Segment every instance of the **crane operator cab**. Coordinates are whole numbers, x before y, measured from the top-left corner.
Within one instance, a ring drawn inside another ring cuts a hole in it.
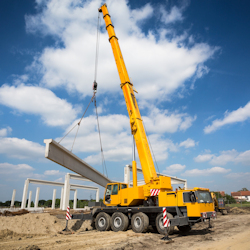
[[[121,197],[119,191],[127,188],[127,184],[121,183],[109,183],[111,184],[107,184],[105,193],[105,197],[104,198],[105,204],[119,204],[121,199]]]

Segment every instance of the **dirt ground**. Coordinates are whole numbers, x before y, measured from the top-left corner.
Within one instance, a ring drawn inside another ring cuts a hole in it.
[[[149,230],[147,233],[139,234],[134,233],[131,229],[125,232],[120,232],[116,233],[111,231],[105,232],[99,232],[91,228],[90,221],[81,222],[73,220],[69,221],[69,227],[73,233],[66,235],[58,233],[65,228],[65,219],[59,219],[54,215],[47,213],[32,214],[32,213],[10,217],[0,216],[0,249],[26,249],[30,250],[47,249],[63,249],[61,250],[76,249],[110,250],[155,249],[153,250],[167,249],[171,250],[176,249],[184,250],[188,249],[197,250],[213,249],[224,250],[231,250],[235,249],[239,250],[250,250],[250,209],[232,208],[228,215],[223,216],[219,214],[216,220],[213,220],[213,229],[208,229],[207,223],[200,223],[195,225],[187,236],[180,233],[176,227],[174,234],[170,236],[173,242],[167,243],[161,240],[162,236]]]

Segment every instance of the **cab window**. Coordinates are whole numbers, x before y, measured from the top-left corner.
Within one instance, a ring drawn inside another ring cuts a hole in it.
[[[121,189],[123,189],[127,188],[127,184],[121,184]]]
[[[111,195],[111,193],[112,185],[108,185],[106,190],[106,194],[104,195]]]
[[[112,195],[117,195],[118,193],[118,184],[114,184],[113,187],[112,191]]]

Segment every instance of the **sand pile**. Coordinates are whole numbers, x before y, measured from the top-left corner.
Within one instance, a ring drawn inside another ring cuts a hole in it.
[[[239,214],[249,214],[250,211],[249,210],[236,207],[234,207],[230,209],[230,213]]]
[[[58,220],[55,216],[52,216],[48,214],[42,214],[26,214],[18,216],[10,217],[1,217],[0,224],[0,235],[5,233],[7,232],[3,230],[9,230],[14,232],[12,233],[23,234],[30,234],[37,235],[46,234],[57,233],[57,232],[62,230],[63,226],[62,222]]]
[[[29,213],[29,211],[25,209],[20,209],[22,210],[14,211],[9,211],[7,210],[2,213],[0,211],[0,216],[12,216],[21,215]]]

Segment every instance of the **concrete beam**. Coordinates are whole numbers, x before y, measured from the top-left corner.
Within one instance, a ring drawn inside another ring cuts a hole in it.
[[[72,171],[104,187],[107,185],[105,184],[112,182],[112,181],[95,169],[78,157],[58,143],[56,142],[52,139],[45,139],[44,142],[46,144],[45,153],[45,157],[51,160]]]
[[[184,185],[184,189],[187,189],[187,181],[186,179],[182,179],[177,177],[175,177],[160,173],[157,172],[157,175],[160,176],[166,176],[171,178],[171,184],[182,184]],[[130,181],[130,171],[132,171],[132,166],[130,165],[126,165],[126,167],[124,169],[124,182],[129,184],[129,186],[132,186],[133,182],[134,181]],[[145,184],[144,180],[138,180],[138,185],[143,185]],[[142,170],[142,169],[137,167],[137,173],[143,173]]]

